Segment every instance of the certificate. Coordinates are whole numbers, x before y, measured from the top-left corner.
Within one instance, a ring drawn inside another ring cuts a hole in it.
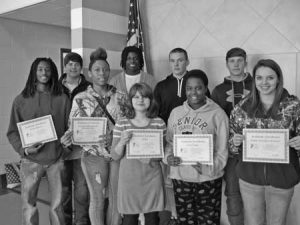
[[[213,135],[211,134],[199,134],[179,135],[177,133],[174,137],[173,142],[173,146],[174,156],[180,157],[183,165],[190,165],[197,164],[197,163],[213,165]]]
[[[243,141],[243,161],[253,162],[274,163],[289,163],[289,147],[288,143],[289,137],[289,129],[243,129],[244,140]]]
[[[71,128],[73,132],[72,137],[72,143],[78,145],[92,145],[99,144],[99,140],[100,140],[99,136],[104,135],[106,134],[107,118],[103,117],[73,117],[71,120]]]
[[[163,158],[164,156],[163,145],[163,132],[162,130],[152,129],[130,129],[129,132],[132,132],[132,136],[130,140],[127,144],[127,147],[126,156],[128,159],[143,158]]]
[[[51,115],[46,115],[48,116],[45,116],[22,122],[17,123],[18,130],[21,138],[22,146],[24,148],[31,146],[36,143],[45,143],[57,140],[57,136],[53,121]]]

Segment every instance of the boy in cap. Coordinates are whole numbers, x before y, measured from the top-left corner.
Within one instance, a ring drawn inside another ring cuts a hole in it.
[[[252,78],[250,74],[244,71],[247,65],[247,56],[245,50],[236,47],[229,50],[226,55],[226,65],[230,75],[224,78],[224,82],[216,86],[212,93],[211,97],[216,103],[220,105],[229,117],[231,111],[236,104],[244,97],[250,92],[252,82]],[[231,225],[244,225],[243,208],[243,204],[240,193],[239,186],[238,178],[236,174],[235,169],[237,162],[237,158],[229,154],[227,164],[225,170],[224,178],[226,183],[225,190],[225,194],[227,197],[227,213],[229,221]]]

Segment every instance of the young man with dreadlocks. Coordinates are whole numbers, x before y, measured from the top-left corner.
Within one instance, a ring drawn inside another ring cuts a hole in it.
[[[37,192],[42,176],[47,175],[50,197],[50,224],[64,225],[65,223],[62,205],[62,198],[63,194],[62,187],[62,179],[64,167],[64,163],[62,157],[64,149],[59,140],[67,129],[67,124],[70,106],[69,98],[64,94],[58,81],[58,75],[57,68],[54,63],[50,58],[37,58],[32,64],[25,88],[15,99],[12,106],[10,121],[7,136],[14,149],[21,157],[21,177],[22,185],[21,189],[22,195],[22,224],[27,225],[39,225],[39,219],[37,205]],[[57,140],[46,143],[36,143],[28,147],[22,146],[21,138],[18,130],[17,123],[46,116],[51,114],[57,136]]]

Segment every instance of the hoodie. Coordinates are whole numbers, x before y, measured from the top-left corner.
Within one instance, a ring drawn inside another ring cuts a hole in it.
[[[16,97],[13,103],[12,107],[10,120],[9,127],[7,132],[7,136],[11,144],[15,150],[22,158],[26,158],[34,162],[44,165],[50,165],[54,163],[62,156],[63,150],[59,140],[67,129],[67,123],[69,114],[70,106],[70,102],[67,96],[64,94],[58,96],[54,96],[49,93],[46,93],[37,91],[33,97],[24,98],[21,94]],[[58,140],[46,143],[45,143],[38,153],[25,156],[17,126],[17,123],[41,117],[47,115],[51,115],[52,117]]]
[[[173,134],[184,134],[188,133],[193,134],[213,134],[213,165],[202,165],[202,172],[201,174],[190,165],[183,165],[175,167],[170,166],[170,172],[169,177],[172,179],[176,179],[188,182],[193,182],[198,183],[216,179],[222,177],[227,160],[228,154],[227,144],[228,140],[228,118],[224,111],[213,101],[206,97],[206,104],[195,110],[190,107],[186,101],[180,106],[173,109],[168,120],[166,153],[164,158],[164,162],[167,163],[167,158],[173,151]]]
[[[163,119],[166,124],[167,122],[170,114],[173,109],[178,106],[182,105],[185,100],[186,100],[185,87],[186,80],[184,75],[181,79],[174,77],[172,73],[171,75],[167,76],[165,80],[160,81],[155,88],[154,93],[155,100],[156,100],[159,106],[159,116]]]
[[[212,93],[211,97],[226,113],[229,117],[231,111],[236,104],[243,98],[250,93],[251,88],[253,79],[249,73],[246,73],[246,75],[243,80],[242,80],[238,82],[232,80],[230,76],[224,78],[224,82],[216,86]]]

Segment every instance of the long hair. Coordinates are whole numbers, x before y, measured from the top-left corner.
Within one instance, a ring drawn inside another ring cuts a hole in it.
[[[126,69],[126,61],[129,53],[132,52],[136,53],[139,60],[140,65],[139,66],[141,71],[144,65],[144,62],[142,50],[135,46],[128,46],[124,48],[121,55],[121,59],[120,66],[124,69]]]
[[[128,97],[128,103],[127,101],[125,112],[124,112],[126,117],[129,119],[132,119],[136,116],[135,111],[132,104],[132,99],[136,94],[138,92],[144,97],[149,98],[150,100],[150,105],[148,109],[147,110],[146,116],[149,118],[153,118],[157,117],[158,113],[158,106],[154,98],[153,92],[149,85],[148,85],[145,83],[135,83],[130,89]]]
[[[250,105],[248,112],[250,116],[250,117],[254,117],[256,114],[258,109],[262,107],[262,105],[256,85],[255,80],[256,76],[256,72],[259,68],[263,67],[267,67],[273,70],[276,74],[278,79],[278,83],[276,88],[274,101],[270,108],[268,112],[269,115],[274,118],[276,115],[282,96],[283,90],[283,76],[282,71],[280,67],[274,60],[270,59],[262,59],[257,62],[253,69],[253,78],[252,87],[251,91],[249,95]]]
[[[37,90],[36,86],[37,84],[37,68],[40,62],[45,62],[49,64],[50,68],[51,75],[47,85],[48,85],[50,93],[53,95],[61,95],[62,93],[62,88],[59,82],[58,81],[58,73],[57,68],[55,64],[52,60],[51,58],[40,57],[35,59],[31,66],[28,78],[25,86],[22,92],[22,94],[24,98],[33,97]]]

